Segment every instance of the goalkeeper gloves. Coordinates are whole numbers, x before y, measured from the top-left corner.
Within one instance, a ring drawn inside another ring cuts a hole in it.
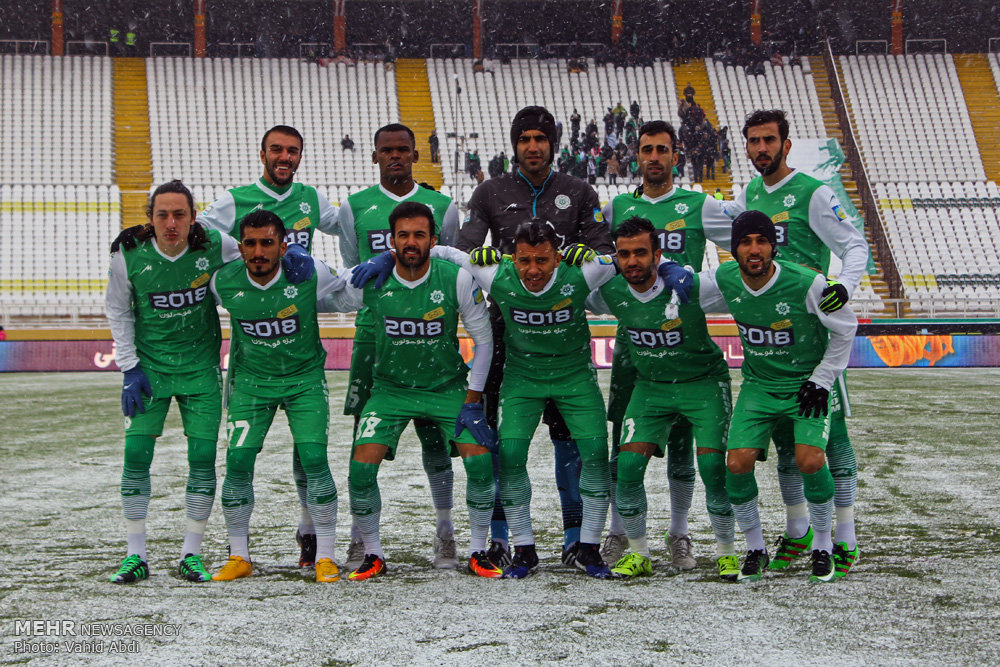
[[[585,262],[593,260],[598,255],[595,251],[585,244],[581,243],[575,243],[565,248],[562,252],[563,259],[569,264],[575,266],[580,266]]]
[[[143,229],[143,225],[133,225],[122,230],[114,240],[111,245],[110,251],[112,255],[120,250],[123,251],[134,249],[138,244],[136,237],[139,232]]]
[[[673,290],[677,295],[682,304],[689,304],[689,297],[693,284],[693,278],[692,274],[676,262],[672,261],[666,261],[658,265],[657,270],[658,274],[664,281],[668,290]]]
[[[455,437],[459,437],[462,430],[467,428],[479,444],[487,449],[492,453],[498,453],[498,439],[497,432],[489,426],[485,414],[483,404],[477,403],[464,403],[456,420]]]
[[[140,366],[136,366],[124,372],[122,395],[122,411],[125,416],[131,418],[138,413],[145,413],[145,407],[143,401],[143,395],[151,397],[152,393],[150,382]]]
[[[828,403],[829,391],[817,385],[811,381],[806,381],[801,386],[796,398],[799,405],[798,415],[808,418],[816,418],[828,415]]]
[[[469,256],[470,264],[481,267],[491,266],[500,263],[502,256],[498,249],[490,246],[480,246],[470,251]]]
[[[285,254],[282,259],[282,267],[290,283],[297,284],[304,282],[312,277],[315,272],[315,266],[312,258],[306,251],[302,245],[295,243],[287,244],[287,249]]]
[[[820,308],[824,313],[832,313],[844,307],[849,302],[849,296],[846,287],[836,280],[827,280],[827,286],[823,291],[821,295]]]
[[[391,274],[392,270],[395,265],[395,260],[391,251],[386,251],[358,265],[353,271],[350,281],[352,286],[356,288],[362,288],[367,283],[374,278],[373,288],[377,289],[381,287]]]

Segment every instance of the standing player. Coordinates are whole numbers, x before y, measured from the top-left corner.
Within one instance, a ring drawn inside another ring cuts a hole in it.
[[[434,217],[434,234],[441,245],[454,245],[458,234],[458,212],[452,200],[445,195],[417,185],[412,178],[412,166],[418,159],[413,132],[405,125],[394,123],[379,128],[375,134],[372,161],[379,166],[380,183],[349,196],[339,210],[338,219],[341,252],[346,266],[355,266],[391,248],[388,216],[399,203],[406,201],[419,202],[430,208]],[[435,423],[421,419],[414,419],[414,427],[422,444],[422,462],[427,475],[437,519],[434,547],[434,566],[441,568],[454,568],[458,564],[451,516],[454,479],[449,449]],[[375,357],[375,323],[372,314],[365,308],[357,312],[350,375],[344,413],[354,415],[355,427],[371,395]],[[361,531],[353,523],[346,567],[354,569],[360,566],[365,554]]]
[[[467,252],[485,243],[487,233],[491,234],[493,244],[503,253],[512,253],[515,247],[515,233],[521,223],[532,217],[548,220],[554,230],[554,249],[558,251],[571,244],[581,242],[601,253],[611,253],[613,249],[608,228],[600,218],[600,203],[596,192],[585,181],[554,170],[552,164],[555,149],[558,145],[556,124],[552,115],[542,106],[529,106],[518,111],[512,122],[510,136],[517,168],[496,178],[488,179],[478,186],[470,199],[468,216],[462,227],[457,247]],[[582,507],[579,489],[580,459],[565,422],[551,400],[547,402],[543,419],[548,426],[555,451],[555,474],[562,507],[564,530],[563,561],[573,565],[575,554],[574,544],[580,540]],[[491,299],[490,312],[494,330],[494,355],[485,393],[486,411],[492,425],[496,425],[499,392],[503,378],[505,354],[504,318]],[[493,539],[489,554],[497,564],[510,562],[504,511],[498,498],[494,515]]]
[[[748,115],[743,128],[747,155],[761,175],[750,183],[727,208],[733,217],[744,210],[759,210],[770,216],[775,225],[783,260],[798,263],[828,275],[831,251],[841,259],[842,267],[837,280],[829,280],[821,304],[824,312],[831,313],[844,306],[856,290],[867,267],[869,250],[863,235],[847,221],[839,202],[831,189],[819,181],[788,166],[786,159],[791,147],[787,117],[782,110],[758,110]],[[845,421],[850,412],[844,379],[839,377],[831,398],[832,414],[828,457],[836,488],[837,542],[834,552],[838,576],[845,576],[859,555],[855,530],[854,507],[857,491],[857,464]],[[795,557],[810,550],[812,538],[801,481],[792,458],[792,434],[786,427],[775,430],[779,481],[786,508],[786,531],[780,538],[771,569],[785,569]]]
[[[636,216],[649,220],[657,230],[658,246],[664,257],[701,271],[707,239],[723,247],[729,243],[731,220],[720,202],[707,194],[674,187],[672,171],[678,160],[676,133],[671,125],[659,119],[643,124],[639,129],[637,159],[643,182],[634,193],[621,194],[606,205],[603,214],[613,233],[625,218]],[[671,427],[667,440],[670,505],[670,526],[665,537],[676,569],[691,569],[696,566],[688,526],[688,515],[692,502],[695,480],[693,435],[691,425],[682,415]],[[699,471],[706,486],[710,516],[717,540],[729,535],[728,544],[718,542],[718,565],[725,568],[724,576],[734,575],[733,519],[724,490],[725,450],[698,445]],[[607,417],[612,424],[612,479],[614,483],[623,418],[638,374],[630,358],[627,330],[620,324],[616,336]],[[611,508],[611,528],[601,553],[608,562],[617,562],[624,553],[625,532],[613,498]]]
[[[125,454],[120,493],[126,521],[127,555],[111,582],[131,583],[148,577],[145,524],[151,492],[150,469],[156,438],[160,436],[172,397],[177,399],[187,439],[189,473],[185,496],[186,528],[179,569],[180,575],[191,582],[209,580],[200,555],[203,535],[213,505],[216,486],[215,457],[221,411],[220,333],[218,316],[211,298],[207,299],[209,276],[226,262],[239,257],[235,241],[194,223],[195,210],[191,192],[178,180],[160,186],[153,192],[146,212],[150,222],[136,231],[134,248],[113,253],[105,306],[116,347],[116,362],[124,374],[122,407],[125,418]]]
[[[329,305],[328,310],[351,310],[337,303],[346,281],[317,260],[313,276],[298,285],[290,284],[279,262],[286,251],[286,232],[279,216],[269,211],[255,211],[240,220],[240,248],[244,261],[229,263],[213,275],[210,285],[217,302],[229,311],[234,345],[229,368],[234,387],[228,405],[227,426],[229,441],[221,499],[229,537],[230,559],[212,578],[221,582],[252,575],[248,543],[249,522],[254,505],[253,478],[254,464],[278,408],[285,410],[299,460],[306,477],[306,503],[317,538],[315,577],[320,583],[339,580],[339,571],[334,559],[337,491],[327,461],[329,418],[329,397],[324,371],[326,353],[320,340],[317,316],[319,301]]]
[[[512,562],[503,572],[506,578],[524,578],[538,566],[530,515],[531,486],[526,467],[528,447],[547,401],[552,400],[565,419],[582,459],[580,487],[583,508],[580,540],[575,550],[575,565],[598,579],[613,576],[599,553],[599,540],[606,518],[609,496],[608,446],[602,398],[590,354],[590,334],[584,305],[589,294],[615,276],[618,270],[609,256],[578,266],[561,263],[556,232],[550,224],[536,218],[521,224],[516,233],[513,259],[503,258],[499,265],[471,269],[477,280],[493,297],[504,319],[507,353],[504,380],[501,387],[498,415],[500,446],[500,490],[515,547]],[[664,263],[659,269],[672,290],[691,277],[675,263]]]
[[[709,335],[703,310],[713,311],[719,304],[699,300],[700,280],[696,275],[688,304],[676,306],[655,270],[661,256],[656,228],[647,220],[633,216],[617,224],[614,233],[618,264],[622,273],[593,293],[587,303],[591,312],[615,314],[627,335],[625,348],[639,376],[624,416],[624,435],[618,456],[616,494],[632,552],[621,558],[611,570],[627,578],[652,573],[646,534],[646,494],[643,480],[650,457],[667,455],[669,460],[690,453],[690,442],[678,443],[685,449],[670,449],[669,433],[681,423],[688,425],[698,444],[698,466],[706,487],[706,500],[717,543],[718,574],[725,580],[736,580],[740,568],[734,549],[733,517],[725,486],[725,445],[731,406],[729,369],[721,351]]]
[[[501,571],[486,558],[486,542],[494,496],[492,463],[488,448],[496,449],[496,433],[488,427],[480,400],[492,352],[492,336],[484,298],[469,272],[443,259],[431,259],[430,253],[435,244],[435,215],[427,205],[407,200],[394,208],[388,218],[391,245],[395,251],[391,276],[380,288],[368,287],[362,294],[374,324],[375,344],[374,382],[356,430],[349,475],[351,510],[363,539],[365,553],[362,564],[348,576],[355,581],[382,575],[386,568],[379,530],[382,501],[376,475],[383,459],[394,460],[400,434],[412,419],[422,418],[427,426],[439,429],[438,438],[448,437],[462,456],[467,475],[467,502],[470,519],[469,570],[483,577],[500,577]],[[459,316],[475,344],[471,375],[460,354],[457,334]]]
[[[828,411],[829,390],[847,365],[858,320],[848,307],[828,314],[821,307],[827,285],[826,277],[796,263],[773,259],[779,245],[776,227],[767,214],[751,210],[740,214],[733,223],[731,251],[737,263],[724,263],[715,271],[701,274],[703,288],[714,281],[728,305],[738,327],[744,351],[743,384],[733,413],[729,432],[726,487],[740,528],[746,536],[748,551],[739,575],[741,581],[759,580],[770,564],[759,519],[754,465],[758,459],[765,460],[772,432],[780,425],[791,432],[794,445],[794,460],[804,486],[813,533],[811,582],[828,582],[834,579],[832,528],[834,481],[825,458],[830,426]]]
[[[238,239],[239,233],[237,222],[252,211],[261,210],[273,212],[281,219],[286,230],[286,242],[310,250],[312,237],[316,230],[333,235],[337,230],[337,209],[313,187],[293,181],[303,155],[304,141],[297,129],[285,125],[277,125],[266,131],[261,140],[260,160],[264,168],[262,176],[256,182],[228,190],[198,215],[198,221],[209,228],[217,229]],[[296,538],[300,545],[300,567],[314,565],[316,546],[316,533],[311,521],[306,498],[306,476],[298,456],[298,449],[293,449],[293,474],[300,502],[300,517]]]

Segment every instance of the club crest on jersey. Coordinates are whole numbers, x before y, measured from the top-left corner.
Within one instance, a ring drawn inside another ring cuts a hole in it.
[[[782,204],[787,208],[789,208],[795,205],[797,200],[794,194],[789,194],[784,197]]]
[[[564,194],[560,194],[555,198],[554,203],[557,209],[561,210],[565,210],[571,205],[571,201],[570,197]]]
[[[306,202],[300,202],[299,207],[300,211],[307,216],[311,211],[311,205]]]
[[[440,304],[444,299],[444,294],[442,290],[435,290],[430,294],[430,299],[434,304]]]
[[[575,290],[574,285],[567,283],[560,288],[560,294],[567,297],[573,294]]]
[[[292,285],[288,285],[283,289],[283,294],[286,298],[293,299],[298,295],[298,290],[296,286]]]
[[[790,306],[785,302],[778,302],[775,307],[776,312],[780,315],[787,315],[790,311]]]
[[[204,271],[208,269],[209,265],[209,260],[204,257],[200,257],[195,262],[195,268],[200,271]]]
[[[680,215],[684,215],[690,210],[688,205],[682,202],[675,204],[675,212]]]

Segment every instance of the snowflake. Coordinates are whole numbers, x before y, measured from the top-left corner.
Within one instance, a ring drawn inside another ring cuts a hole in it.
[[[431,301],[436,304],[440,304],[444,299],[444,295],[442,290],[434,290],[429,297]]]
[[[298,289],[294,285],[290,285],[285,287],[283,294],[286,298],[293,299],[298,295]]]
[[[571,284],[566,284],[561,287],[560,292],[561,296],[569,296],[573,294],[575,290],[574,286]]]
[[[204,271],[208,269],[209,265],[209,261],[206,257],[201,257],[196,260],[195,265],[196,269],[200,271]]]
[[[787,315],[790,311],[789,305],[785,302],[780,302],[776,304],[776,312],[780,315]]]
[[[311,211],[311,207],[309,203],[305,202],[301,202],[299,206],[300,210],[303,214],[308,215]]]
[[[677,214],[682,215],[686,214],[689,210],[689,207],[684,203],[683,202],[675,204],[675,210]]]
[[[796,201],[797,201],[795,195],[789,193],[783,200],[783,204],[785,208],[790,208],[795,205]]]

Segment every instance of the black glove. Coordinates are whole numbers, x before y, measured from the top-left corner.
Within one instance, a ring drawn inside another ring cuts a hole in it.
[[[470,264],[481,267],[492,266],[500,263],[502,258],[501,253],[496,248],[489,246],[481,246],[470,250],[469,257]]]
[[[581,243],[577,243],[567,246],[562,252],[563,259],[569,264],[575,266],[580,266],[585,262],[593,260],[598,255],[595,251],[585,244]]]
[[[827,280],[827,286],[821,294],[820,309],[826,314],[832,313],[844,307],[849,302],[849,296],[845,286],[839,282],[834,280]]]
[[[112,254],[120,250],[124,251],[134,249],[138,244],[136,237],[139,232],[143,227],[143,225],[133,225],[123,229],[111,244],[110,252]]]
[[[828,403],[829,391],[817,385],[811,381],[805,381],[799,389],[796,399],[799,404],[799,409],[798,414],[807,418],[816,418],[828,415]]]

